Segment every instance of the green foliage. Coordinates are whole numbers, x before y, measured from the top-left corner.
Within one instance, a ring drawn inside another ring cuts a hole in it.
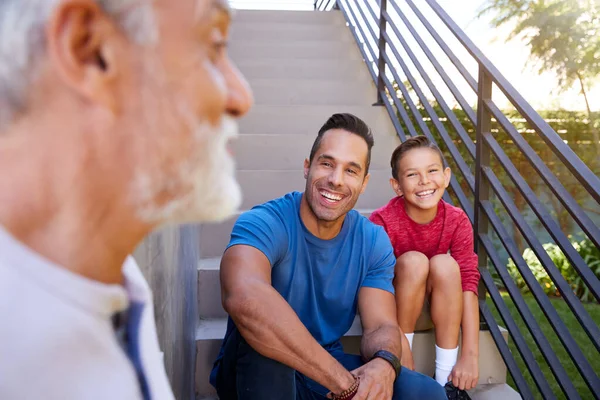
[[[566,351],[564,346],[558,337],[533,296],[525,294],[524,298],[526,303],[557,356],[582,399],[591,399],[595,396],[590,390]],[[579,348],[584,350],[586,357],[595,371],[600,371],[600,357],[591,341],[564,300],[557,298],[551,298],[550,301],[574,338]],[[532,351],[536,361],[540,367],[552,390],[558,399],[565,399],[559,384],[553,375],[549,366],[523,321],[513,301],[507,293],[502,293],[502,297],[525,340],[528,348]],[[509,342],[509,347],[518,365],[534,395],[534,399],[542,399],[542,396],[536,388],[534,381],[516,347],[515,342],[512,338]],[[596,324],[600,326],[600,305],[596,303],[587,303],[582,305]],[[502,321],[490,298],[486,302],[491,309],[495,320],[502,326]],[[509,375],[508,384],[516,389],[513,379]]]
[[[561,274],[565,279],[575,294],[583,301],[592,301],[594,298],[578,273],[571,265],[559,246],[552,243],[543,244],[544,249]],[[560,293],[537,257],[531,249],[527,248],[523,253],[523,257],[530,270],[546,294],[559,297]],[[571,243],[577,251],[599,279],[600,277],[600,250],[588,239],[582,240]],[[530,291],[512,259],[510,259],[507,267],[508,271],[512,278],[524,294]],[[496,279],[497,285],[500,281]]]
[[[509,0],[488,0],[479,15],[493,13],[492,25],[498,27],[507,24],[515,24],[509,38],[521,37],[530,48],[531,58],[537,62],[540,71],[554,71],[559,77],[559,86],[564,89],[572,87],[576,81],[589,85],[600,73],[600,8],[596,0],[525,0],[521,1]]]
[[[600,136],[593,115],[588,92],[597,82],[600,75],[600,2],[596,0],[487,0],[479,16],[490,13],[494,14],[491,24],[496,27],[512,23],[514,27],[508,38],[521,37],[530,49],[530,59],[537,64],[539,72],[551,71],[557,74],[559,90],[568,90],[577,82],[585,102],[592,128],[591,132],[597,152],[600,152]]]

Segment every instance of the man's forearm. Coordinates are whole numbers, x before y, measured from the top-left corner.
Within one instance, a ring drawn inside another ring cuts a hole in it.
[[[462,328],[462,348],[461,352],[462,356],[478,357],[479,353],[479,319],[478,298],[476,294],[470,291],[463,292],[463,313],[461,326]]]
[[[244,339],[258,352],[266,357],[276,360],[296,370],[321,384],[335,393],[340,393],[350,387],[354,380],[351,374],[325,350],[318,343],[312,336],[289,305],[272,286],[259,282],[255,284],[247,284],[244,293],[238,293],[224,300],[225,307],[231,316]]]
[[[398,325],[389,325],[383,325],[370,332],[363,333],[361,344],[361,354],[365,360],[370,360],[375,352],[381,350],[385,350],[390,352],[397,356],[400,361],[402,354],[402,343],[401,339],[403,335]]]

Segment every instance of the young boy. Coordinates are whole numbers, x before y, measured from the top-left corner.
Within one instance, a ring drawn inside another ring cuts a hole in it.
[[[423,320],[428,320],[427,311],[435,328],[436,352],[435,378],[453,398],[469,398],[464,391],[476,386],[478,379],[478,344],[479,320],[477,291],[479,275],[473,243],[473,230],[467,215],[459,208],[450,205],[441,199],[450,181],[451,172],[448,167],[444,168],[441,151],[426,136],[416,136],[407,140],[395,149],[391,159],[392,177],[390,183],[397,196],[370,216],[371,221],[384,227],[392,243],[397,260],[394,279],[398,322],[407,340],[403,340],[402,365],[413,370],[412,341],[415,329],[421,330],[432,327],[422,325]],[[458,360],[458,347],[459,331],[462,326],[462,352]]]

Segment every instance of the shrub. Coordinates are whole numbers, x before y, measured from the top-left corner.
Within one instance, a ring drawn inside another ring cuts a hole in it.
[[[571,265],[558,245],[551,243],[546,243],[543,247],[561,274],[565,279],[575,294],[583,301],[591,301],[595,299],[578,273]],[[539,283],[546,294],[559,297],[560,293],[537,257],[531,249],[527,248],[523,253],[523,257],[537,281]],[[585,239],[578,242],[573,242],[572,244],[576,250],[598,278],[600,278],[600,251],[589,239]],[[524,294],[530,291],[512,259],[508,263],[507,268],[509,273],[519,288]]]

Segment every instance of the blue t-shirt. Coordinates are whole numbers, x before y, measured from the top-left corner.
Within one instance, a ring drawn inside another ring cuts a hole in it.
[[[255,207],[239,217],[233,229],[227,248],[237,245],[248,245],[260,250],[268,259],[272,267],[271,278],[273,286],[289,304],[318,343],[325,347],[335,344],[349,329],[357,313],[358,294],[361,287],[372,287],[395,293],[392,283],[396,261],[390,241],[383,228],[372,223],[355,210],[351,210],[346,216],[339,234],[331,240],[322,240],[310,233],[304,225],[300,217],[301,192],[292,192],[282,197]],[[233,322],[229,318],[226,339],[234,328]]]

